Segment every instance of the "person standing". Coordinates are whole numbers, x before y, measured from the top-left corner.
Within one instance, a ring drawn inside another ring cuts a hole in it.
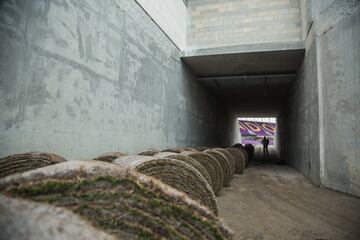
[[[261,143],[263,146],[263,153],[264,157],[265,155],[269,155],[268,151],[269,139],[265,138],[267,137],[265,135]]]

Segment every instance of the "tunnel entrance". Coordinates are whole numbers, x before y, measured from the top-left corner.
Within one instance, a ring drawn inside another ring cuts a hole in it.
[[[219,98],[224,105],[232,114],[231,121],[237,117],[253,117],[257,118],[268,117],[277,117],[286,107],[289,90],[292,84],[296,79],[296,73],[299,68],[305,53],[305,47],[303,42],[294,41],[286,43],[258,43],[247,45],[240,45],[222,48],[220,47],[192,50],[187,50],[182,52],[182,61],[198,76],[197,80]],[[275,147],[279,141],[275,140]]]
[[[239,137],[238,142],[247,148],[253,148],[254,150],[252,160],[256,163],[279,163],[279,157],[277,145],[278,145],[277,125],[277,121],[276,117],[238,117],[237,120],[238,130],[240,134]],[[267,144],[267,146],[263,146]]]
[[[290,42],[258,43],[243,45],[237,45],[225,47],[217,47],[183,51],[181,58],[186,65],[196,74],[198,81],[217,97],[229,112],[231,124],[228,137],[230,142],[236,141],[240,144],[242,141],[236,121],[237,117],[252,117],[256,118],[269,117],[277,117],[286,115],[286,110],[288,106],[288,98],[290,90],[297,78],[297,72],[303,60],[305,53],[305,46],[303,41],[292,41]],[[270,145],[272,156],[278,156],[278,153],[283,152],[283,142],[278,141],[283,134],[283,122],[280,117],[278,124],[281,133],[274,136],[274,145]],[[260,157],[262,152],[261,145],[256,144],[255,149],[255,155]]]

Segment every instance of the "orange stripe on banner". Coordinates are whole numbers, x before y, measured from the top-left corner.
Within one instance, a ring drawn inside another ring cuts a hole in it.
[[[261,131],[261,129],[257,124],[249,122],[244,122],[244,125],[245,123],[247,127],[252,131],[257,132]]]
[[[264,123],[260,124],[261,126],[262,127],[267,131],[269,131],[275,133],[275,128],[268,124]]]
[[[242,126],[244,125],[239,121],[241,120],[238,121],[239,127],[239,128],[244,130],[247,131],[246,126]]]

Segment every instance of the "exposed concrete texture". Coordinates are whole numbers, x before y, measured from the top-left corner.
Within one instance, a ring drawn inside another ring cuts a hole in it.
[[[303,64],[297,74],[297,78],[290,90],[289,95],[286,118],[286,139],[283,143],[285,147],[287,163],[294,167],[315,183],[320,185],[320,171],[319,148],[319,122],[317,80],[317,68],[316,43],[314,42],[307,51]]]
[[[341,193],[316,187],[295,170],[286,166],[265,164],[261,165],[250,165],[242,175],[234,175],[230,188],[223,188],[218,198],[219,214],[235,233],[234,239],[240,240],[257,239],[291,239],[298,240],[321,239],[352,239],[356,240],[360,238],[359,220],[360,216],[360,199]]]
[[[325,33],[319,32],[321,73],[322,79],[323,102],[324,132],[324,186],[360,196],[360,1],[357,1],[357,8],[351,10],[352,14],[345,14],[342,20],[335,22]],[[329,12],[342,12],[331,8],[338,7],[336,3],[326,11],[322,13],[328,19]]]
[[[188,48],[192,49],[208,47],[225,46],[252,43],[260,43],[286,41],[294,41],[301,40],[301,23],[300,4],[298,0],[222,0],[188,0]]]
[[[237,119],[239,117],[238,113],[230,111],[228,114],[227,122],[226,123],[226,127],[227,127],[225,131],[226,135],[224,136],[223,145],[226,146],[232,146],[237,143],[241,143],[241,135],[239,129],[239,125]]]
[[[305,50],[304,43],[303,41],[298,41],[296,42],[285,42],[258,44],[250,44],[215,48],[192,50],[183,51],[181,57],[192,70],[200,77],[214,77],[246,75],[251,75],[287,73],[295,73],[302,61]]]
[[[267,98],[267,100],[272,99],[282,99],[287,96],[288,91],[288,87],[296,78],[296,74],[282,74],[278,75],[261,75],[249,76],[227,77],[215,77],[199,78],[198,80],[213,92],[227,99],[235,101],[240,99],[244,101],[250,99],[257,98],[255,99]],[[253,107],[256,108],[256,105]]]
[[[287,136],[286,138],[287,130],[285,110],[283,109],[281,109],[278,113],[276,117],[276,124],[275,141],[275,145],[279,160],[285,160],[287,156],[286,157],[285,151],[287,143],[286,142]]]
[[[223,142],[231,145],[241,140],[237,123],[237,117],[253,116],[258,116],[262,117],[267,116],[276,117],[283,107],[285,102],[290,84],[296,78],[295,74],[303,59],[305,50],[304,41],[295,41],[291,42],[283,42],[239,45],[233,46],[191,50],[182,51],[182,60],[199,76],[198,80],[212,92],[222,99],[228,108],[230,112],[225,132],[228,133],[227,138]]]
[[[164,0],[136,0],[142,7],[151,17],[174,43],[182,50],[186,48],[187,28],[187,8],[184,1],[182,0],[162,1]]]
[[[285,116],[286,128],[285,152],[289,163],[314,182],[330,188],[360,196],[360,116],[360,67],[360,0],[343,0],[313,1],[302,1],[303,20],[304,24],[306,55],[301,69],[289,95],[289,105]]]
[[[118,150],[132,153],[150,147],[161,148],[179,146],[214,145],[219,143],[223,113],[219,102],[196,81],[194,76],[180,61],[180,52],[176,47],[134,0],[42,1],[12,1],[1,1],[0,10],[0,156],[18,152],[31,151],[55,152],[69,159],[90,158],[105,152]]]

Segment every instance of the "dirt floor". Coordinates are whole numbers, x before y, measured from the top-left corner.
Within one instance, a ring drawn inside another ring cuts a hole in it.
[[[348,195],[314,186],[298,172],[290,167],[271,164],[258,164],[251,165],[242,175],[234,175],[231,186],[222,190],[218,199],[220,215],[228,226],[234,230],[236,239],[254,239],[258,240],[269,239],[304,239],[308,240],[315,239],[319,240],[332,239],[336,240],[345,239],[360,240],[360,198],[353,197]]]

